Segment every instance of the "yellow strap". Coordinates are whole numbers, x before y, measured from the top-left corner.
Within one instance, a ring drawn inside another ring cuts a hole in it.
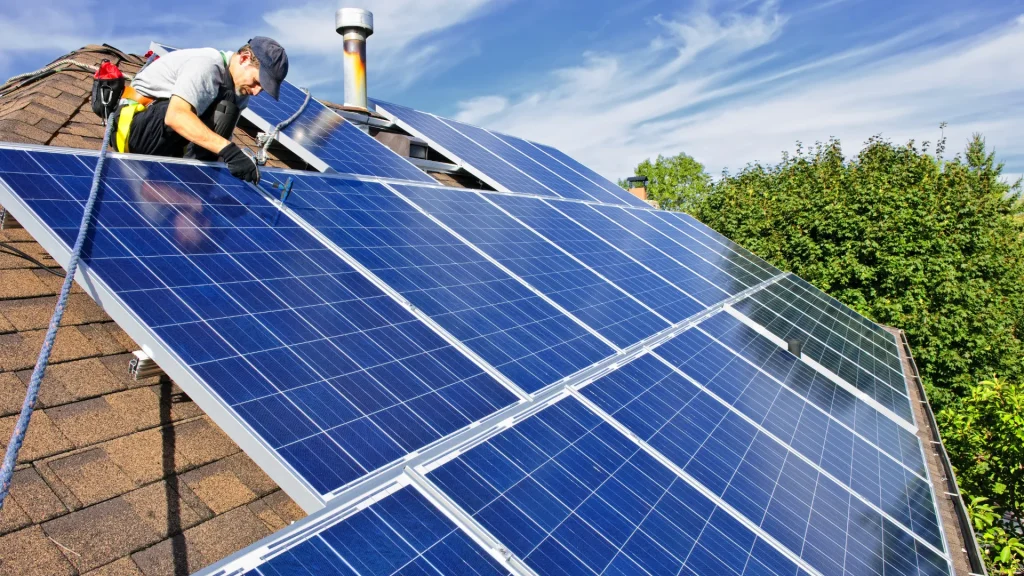
[[[128,142],[131,123],[135,114],[143,110],[147,107],[141,103],[133,102],[123,106],[120,111],[119,115],[116,138],[116,146],[118,151],[124,153],[128,153]]]

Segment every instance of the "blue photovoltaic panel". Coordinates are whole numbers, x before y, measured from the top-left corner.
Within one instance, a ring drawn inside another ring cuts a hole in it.
[[[690,215],[683,212],[676,212],[659,210],[651,212],[673,226],[701,241],[710,245],[717,244],[742,256],[762,271],[766,278],[773,277],[781,273],[781,271],[743,247],[720,234]]]
[[[942,539],[929,482],[880,450],[798,396],[787,391],[769,377],[698,330],[691,329],[655,350],[659,355],[664,347],[666,360],[719,398],[831,476],[839,483],[866,500],[937,548],[942,549]],[[643,394],[644,398],[630,414],[635,421],[630,427],[639,426],[649,431],[659,428],[664,422],[657,420],[655,413],[666,417],[672,413],[660,408],[654,399],[671,406],[667,391],[678,388],[686,391],[688,404],[692,410],[704,410],[709,401],[694,392],[694,386],[660,362],[638,359],[631,364],[632,370],[621,369],[607,378],[615,386],[630,388],[635,399]],[[748,422],[740,421],[730,412],[719,424],[733,420],[729,425],[747,432],[756,429]],[[683,424],[677,425],[691,439],[698,434],[688,428],[691,424],[684,415]],[[655,377],[672,381],[672,386],[655,386],[646,380]],[[684,411],[683,406],[674,406],[677,411]],[[735,450],[742,451],[743,446],[734,446]]]
[[[542,165],[579,189],[585,192],[590,197],[597,201],[612,204],[623,204],[634,205],[635,201],[625,202],[620,198],[619,194],[610,192],[552,157],[533,144],[526,140],[505,134],[492,132],[496,136],[520,152]]]
[[[900,384],[889,367],[875,361],[870,355],[851,345],[843,348],[845,354],[824,344],[808,330],[815,322],[774,293],[764,290],[733,304],[734,308],[781,339],[798,338],[803,344],[802,354],[812,359],[891,411],[912,424],[914,421],[909,399],[905,394],[905,384],[899,389],[894,388]]]
[[[756,525],[824,574],[883,574],[890,575],[949,574],[948,560],[826,475],[684,379],[654,356],[644,356],[582,389],[583,394]],[[918,510],[914,520],[936,517],[929,499],[927,510]],[[743,387],[744,380],[723,382],[717,389]],[[941,551],[943,543],[937,530],[928,541]],[[776,429],[786,426],[773,415],[768,415]],[[707,366],[708,358],[694,358],[693,364]],[[897,500],[899,496],[882,491]],[[789,426],[800,426],[791,419]]]
[[[805,574],[797,565],[573,398],[567,398],[462,454],[429,473],[428,478],[538,574],[582,574],[790,575]]]
[[[816,339],[815,346],[822,345],[842,355],[874,375],[904,397],[907,393],[906,385],[896,346],[895,336],[890,335],[890,341],[880,346],[871,336],[872,332],[867,327],[859,326],[854,330],[843,321],[850,320],[845,314],[830,307],[823,310],[803,298],[798,292],[801,288],[790,280],[785,278],[756,297],[757,301]]]
[[[537,143],[532,143],[542,151],[569,168],[582,175],[619,199],[620,203],[650,209],[650,205],[613,183],[594,171],[557,149],[553,147]]]
[[[884,451],[919,476],[926,477],[926,472],[920,443],[917,436],[854,394],[848,391],[729,314],[718,314],[700,324],[699,328],[808,401]],[[679,347],[683,340],[672,340],[659,347],[660,355],[671,362],[686,362],[690,357],[690,351]]]
[[[902,376],[903,370],[898,344],[895,336],[869,320],[797,277],[791,276],[780,281],[779,285],[800,298],[789,301],[831,332],[826,344],[832,345],[832,340],[837,336],[864,349],[873,355],[875,359],[884,363],[894,372]],[[893,386],[898,390],[906,390],[905,383],[900,386]]]
[[[706,238],[702,239],[692,232],[687,232],[669,223],[659,215],[659,211],[630,209],[625,212],[640,220],[661,233],[735,278],[744,284],[752,286],[769,279],[775,275],[767,271],[734,250],[711,241]]]
[[[562,201],[546,201],[551,205],[596,235],[605,240],[640,263],[670,282],[706,307],[713,305],[727,298],[730,294],[634,234],[599,213],[595,208],[583,203]]]
[[[82,260],[171,352],[310,487],[322,495],[517,401],[515,396],[276,209],[251,187],[230,176],[224,168],[171,163],[108,159],[90,238]],[[69,247],[73,243],[90,186],[96,156],[0,150],[0,179]]]
[[[615,247],[581,226],[539,199],[493,194],[488,193],[485,197],[599,273],[675,324],[702,311],[704,305],[644,267]]]
[[[594,206],[595,210],[647,242],[710,282],[730,296],[756,285],[759,281],[755,278],[744,273],[742,269],[734,268],[730,273],[710,262],[694,248],[687,247],[649,225],[642,219],[633,216],[627,209],[607,206]],[[683,236],[681,233],[672,236]],[[717,258],[718,254],[711,257]]]
[[[384,186],[376,183],[297,176],[288,204],[302,218],[370,270],[527,392],[535,391],[580,370],[613,353],[613,349]]]
[[[245,572],[249,576],[373,576],[447,574],[452,573],[481,576],[509,574],[499,563],[487,554],[413,488],[405,487],[382,500],[296,542],[288,542],[284,551],[274,550],[275,555]]]
[[[515,192],[557,197],[557,194],[521,172],[511,165],[432,115],[394,104],[376,101],[379,111],[397,120],[404,128],[415,135],[443,148],[463,162],[468,169],[484,179],[488,179],[510,191]]]
[[[484,129],[444,118],[444,122],[489,151],[515,167],[525,174],[536,180],[560,197],[579,200],[593,201],[595,199],[589,195],[525,155],[501,139]]]
[[[477,194],[459,190],[395,185],[396,189],[471,243],[479,248],[618,346],[626,347],[668,327],[667,323],[624,292],[600,277],[544,239],[522,225]]]
[[[339,114],[323,105],[315,99],[311,99],[307,107],[300,116],[281,132],[340,173],[434,183],[434,179],[406,160],[347,121]],[[249,110],[273,126],[287,119],[299,109],[305,98],[305,94],[288,82],[283,82],[280,91],[280,101],[275,101],[268,95],[249,98]]]

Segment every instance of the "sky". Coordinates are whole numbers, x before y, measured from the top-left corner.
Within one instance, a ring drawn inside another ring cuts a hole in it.
[[[32,70],[81,45],[104,42],[127,51],[143,53],[152,39],[180,47],[211,46],[231,50],[258,33],[276,38],[287,48],[291,61],[290,81],[310,89],[316,98],[341,102],[341,39],[334,29],[334,11],[341,6],[360,6],[374,12],[375,32],[367,42],[369,95],[556,146],[612,179],[626,177],[641,160],[684,152],[704,163],[711,174],[739,170],[752,162],[777,163],[783,151],[837,137],[850,156],[875,134],[899,143],[947,140],[947,157],[962,150],[972,133],[982,132],[1011,180],[1024,173],[1024,0],[957,2],[942,0],[703,1],[695,2],[592,0],[574,2],[542,0],[304,0],[289,3],[254,0],[223,5],[200,0],[179,0],[171,4],[82,0],[48,0],[41,5],[27,2],[8,4],[0,14],[0,78]]]

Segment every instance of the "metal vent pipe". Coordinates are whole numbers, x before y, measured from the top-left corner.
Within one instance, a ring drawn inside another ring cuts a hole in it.
[[[358,8],[342,8],[336,11],[336,31],[343,36],[344,48],[343,66],[344,82],[344,105],[363,109],[367,109],[366,58],[366,40],[373,32],[373,14],[367,10]]]

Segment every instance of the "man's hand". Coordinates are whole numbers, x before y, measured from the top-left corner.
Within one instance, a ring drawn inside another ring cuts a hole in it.
[[[258,167],[254,159],[245,154],[235,143],[229,142],[219,153],[220,158],[226,163],[231,174],[240,179],[256,184],[260,182],[260,175]]]

